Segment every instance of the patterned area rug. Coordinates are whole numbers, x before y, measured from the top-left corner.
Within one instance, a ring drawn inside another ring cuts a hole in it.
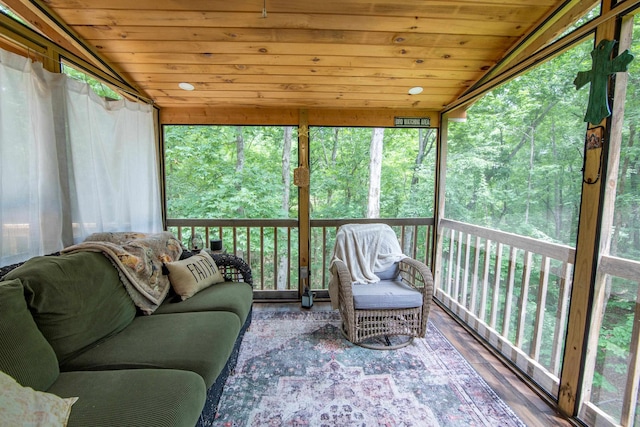
[[[375,351],[353,345],[344,339],[339,329],[340,322],[338,312],[304,312],[300,313],[254,312],[252,323],[243,340],[235,371],[228,378],[216,415],[203,424],[213,426],[312,426],[327,427],[413,426],[417,427],[438,426],[525,426],[431,323],[428,328],[427,339],[415,339],[409,346],[394,351]]]

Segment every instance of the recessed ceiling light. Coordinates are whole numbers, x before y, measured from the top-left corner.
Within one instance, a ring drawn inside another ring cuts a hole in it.
[[[409,89],[408,93],[411,95],[415,95],[419,94],[423,92],[423,88],[418,86],[417,86]]]
[[[182,89],[186,91],[192,91],[196,88],[191,84],[186,82],[180,82],[178,86]]]

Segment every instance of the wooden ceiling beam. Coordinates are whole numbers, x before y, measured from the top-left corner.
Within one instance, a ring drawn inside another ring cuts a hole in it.
[[[505,54],[504,58],[497,63],[478,83],[480,84],[497,75],[502,71],[512,67],[521,62],[549,44],[558,37],[578,19],[584,15],[599,3],[599,0],[572,0],[565,5],[561,10],[554,11],[544,18],[533,28],[531,32],[522,37],[522,40],[514,45],[512,49]]]
[[[98,52],[93,49],[83,41],[83,39],[46,5],[44,1],[40,0],[2,0],[11,10],[19,10],[23,13],[29,13],[30,22],[58,46],[70,45],[69,53],[73,53],[78,58],[94,66],[114,79],[133,89],[142,97],[148,98],[148,96],[129,79],[123,76],[121,72]]]
[[[202,106],[178,107],[168,106],[160,110],[160,123],[164,125],[187,125],[210,124],[214,123],[222,125],[298,125],[300,108],[218,108]],[[367,109],[356,108],[342,109],[308,109],[308,125],[313,126],[371,126],[394,127],[394,117],[429,117],[432,127],[437,127],[439,123],[439,116],[437,112],[424,109],[377,109],[373,108]]]
[[[623,14],[636,8],[640,5],[640,0],[628,0],[619,5],[614,9],[604,13],[574,31],[551,44],[545,46],[519,63],[503,71],[490,79],[481,79],[478,84],[463,94],[456,100],[445,107],[444,112],[452,111],[460,107],[464,107],[469,105],[489,90],[507,82],[536,64],[558,55],[565,51],[591,33],[599,26],[614,20],[619,15]]]
[[[441,110],[447,99],[445,95],[426,97],[414,102],[401,102],[395,99],[370,99],[364,98],[350,99],[336,98],[322,99],[315,97],[307,99],[298,97],[287,99],[286,108],[303,109],[307,108],[338,109],[423,109],[435,112]],[[242,98],[242,103],[238,103],[238,98],[232,95],[225,97],[219,95],[210,97],[190,98],[187,105],[178,96],[159,96],[155,98],[157,106],[161,108],[182,106],[188,108],[195,106],[204,106],[222,108],[254,108],[258,109],[269,108],[283,108],[282,98],[255,97],[251,98]]]

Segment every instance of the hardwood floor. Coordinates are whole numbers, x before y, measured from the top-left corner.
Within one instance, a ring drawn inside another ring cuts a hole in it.
[[[492,388],[496,393],[520,418],[529,427],[572,426],[580,425],[576,422],[568,420],[560,414],[503,363],[453,319],[440,307],[434,303],[429,319],[447,338]],[[254,311],[264,310],[269,311],[296,311],[303,310],[298,303],[269,303],[255,302]],[[330,304],[326,302],[315,302],[310,310],[317,311],[324,311],[331,310]]]

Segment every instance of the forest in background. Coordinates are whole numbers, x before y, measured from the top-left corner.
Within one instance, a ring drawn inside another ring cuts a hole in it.
[[[297,136],[295,127],[255,126],[165,126],[168,216],[174,218],[297,218],[297,188],[293,184],[293,170],[297,165]],[[436,129],[330,128],[310,127],[311,218],[364,218],[431,217],[433,213]],[[372,180],[370,164],[379,163],[378,178]],[[376,188],[369,188],[372,182],[377,183]]]

